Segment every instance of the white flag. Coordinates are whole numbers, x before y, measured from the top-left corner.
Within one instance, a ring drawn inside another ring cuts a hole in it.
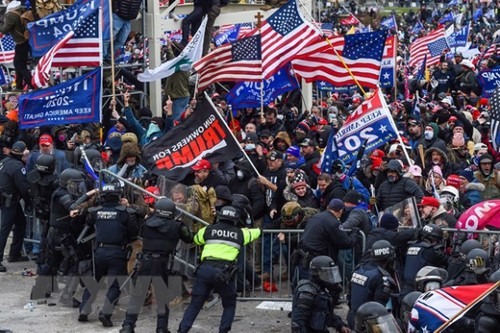
[[[191,40],[183,50],[179,56],[162,64],[154,69],[146,69],[145,72],[138,75],[138,80],[142,82],[149,82],[165,78],[173,74],[178,71],[186,71],[190,70],[193,64],[201,58],[207,21],[207,16],[205,16],[198,30]]]

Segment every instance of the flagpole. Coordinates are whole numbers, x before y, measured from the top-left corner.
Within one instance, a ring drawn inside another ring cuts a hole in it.
[[[452,324],[458,319],[466,312],[477,304],[481,301],[498,287],[500,286],[500,281],[498,281],[480,295],[473,301],[465,307],[463,308],[451,318],[435,330],[434,333],[438,333],[442,331]]]
[[[216,115],[221,121],[224,125],[226,129],[230,134],[234,140],[238,143],[238,147],[245,157],[250,164],[255,173],[256,173],[257,177],[261,176],[259,172],[245,151],[241,146],[238,141],[234,134],[229,127],[226,121],[221,116],[219,112],[214,104],[212,100],[208,95],[206,91],[203,91],[204,95],[207,100],[215,112]]]
[[[314,25],[312,25],[324,39],[328,44],[331,48],[339,60],[352,78],[358,87],[365,97],[366,97],[366,93],[362,86],[361,86],[359,82],[353,74],[350,69],[347,65],[334,47],[331,42],[326,35],[319,31],[318,30],[319,28]],[[306,13],[311,20],[314,21],[314,19],[307,9],[305,5],[302,1],[303,0],[298,0]]]
[[[395,40],[394,51],[394,59],[393,57],[394,65],[394,76],[393,80],[394,90],[394,102],[397,102],[397,78],[398,74],[397,65],[396,59],[397,59],[398,41],[398,37],[396,36]]]
[[[110,46],[111,62],[111,66],[112,88],[112,98],[115,98],[116,91],[115,90],[115,67],[114,42],[113,25],[112,4],[112,0],[108,0],[109,12],[110,37]]]

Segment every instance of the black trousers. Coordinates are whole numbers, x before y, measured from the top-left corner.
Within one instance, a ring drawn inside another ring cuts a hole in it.
[[[14,65],[16,77],[16,88],[23,89],[24,83],[30,87],[31,87],[31,81],[32,77],[30,72],[27,67],[29,54],[31,49],[28,41],[21,44],[16,44],[15,48]]]

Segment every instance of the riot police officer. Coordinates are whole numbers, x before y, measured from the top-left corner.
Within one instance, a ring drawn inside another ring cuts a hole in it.
[[[0,161],[0,182],[1,196],[0,194],[1,210],[0,247],[0,272],[7,272],[6,267],[2,265],[3,255],[9,234],[13,229],[13,236],[8,259],[9,262],[27,261],[27,257],[21,255],[22,245],[26,227],[26,218],[19,199],[23,199],[26,205],[30,205],[29,184],[26,178],[26,171],[25,164],[22,159],[26,146],[24,142],[18,140],[12,147],[10,154]]]
[[[391,313],[389,313],[385,307],[379,303],[375,302],[367,302],[358,309],[356,313],[354,333],[366,333],[370,332],[389,333],[400,333],[402,332]]]
[[[329,288],[342,282],[339,270],[334,261],[329,256],[317,256],[310,261],[309,268],[309,279],[300,280],[293,294],[292,312],[291,316],[292,320],[291,329],[291,333],[306,333],[313,332],[324,333],[329,332],[327,327],[335,327],[339,332],[346,333],[351,331],[344,322],[338,316],[333,313],[334,305]]]
[[[490,259],[486,251],[480,248],[475,248],[468,252],[465,259],[463,263],[464,268],[463,272],[454,279],[449,279],[444,286],[471,285],[488,283],[488,277],[490,269],[489,267],[489,261]]]
[[[117,278],[122,277],[127,275],[127,244],[133,240],[138,239],[138,229],[136,211],[120,204],[122,189],[116,185],[110,184],[102,186],[101,194],[102,204],[88,209],[87,223],[95,228],[96,234],[96,249],[94,253],[95,265],[94,279],[99,283],[103,277],[110,277],[108,283],[109,287],[104,305],[99,313],[98,318],[104,327],[112,327],[113,325],[111,318],[114,307],[120,295],[120,287]],[[91,311],[92,304],[97,296],[97,290],[90,290],[89,286],[86,286],[82,299],[78,321],[83,322],[88,321],[88,316]]]
[[[431,266],[425,266],[420,269],[417,273],[415,277],[415,287],[416,291],[423,293],[433,290],[440,289],[446,280],[448,276],[446,270],[442,268]]]
[[[203,228],[195,235],[194,242],[198,245],[204,245],[201,255],[201,264],[197,267],[191,302],[184,314],[178,332],[185,333],[190,330],[198,314],[212,289],[218,293],[222,300],[223,312],[219,329],[220,333],[229,332],[235,315],[237,294],[234,274],[237,268],[235,261],[243,246],[258,239],[261,234],[260,228],[244,228],[247,215],[244,209],[240,206],[225,206],[218,212],[217,223]]]
[[[498,332],[498,327],[500,324],[500,288],[496,288],[488,297],[484,299],[481,306],[478,314],[476,317],[475,329],[474,333],[489,333]],[[490,282],[496,283],[500,281],[500,270],[498,270],[490,276],[489,281]]]
[[[417,300],[422,294],[422,293],[418,291],[414,291],[409,293],[402,299],[399,309],[397,322],[403,332],[408,332],[409,322],[410,324],[411,313],[414,306]]]
[[[155,291],[157,307],[157,333],[168,333],[168,320],[169,312],[167,295],[168,277],[170,270],[169,263],[173,262],[173,257],[177,243],[180,239],[187,243],[193,242],[193,235],[187,226],[181,222],[174,220],[176,208],[174,202],[167,198],[161,198],[155,203],[153,216],[146,220],[142,228],[141,233],[143,240],[143,250],[142,254],[138,256],[139,264],[139,268],[137,272],[137,280],[130,299],[125,320],[119,333],[133,333],[136,321],[151,282]]]
[[[404,283],[400,297],[401,300],[407,293],[415,290],[414,285],[415,278],[418,271],[425,266],[446,267],[449,256],[444,252],[444,247],[441,242],[443,238],[443,232],[441,228],[434,224],[428,224],[421,229],[420,236],[420,241],[410,246],[407,251],[405,265],[403,275],[403,283]]]
[[[385,306],[391,298],[391,294],[399,294],[397,277],[393,268],[393,264],[396,256],[394,247],[387,240],[379,240],[374,243],[371,249],[371,260],[367,263],[360,265],[354,270],[350,283],[350,308],[347,318],[349,326],[353,329],[354,325],[356,312],[361,305],[370,301],[375,301]],[[397,306],[393,302],[392,306]]]

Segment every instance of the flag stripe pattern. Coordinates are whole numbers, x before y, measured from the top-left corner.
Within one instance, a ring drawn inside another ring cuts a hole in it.
[[[427,65],[430,66],[437,64],[439,62],[440,56],[443,50],[448,47],[446,41],[445,32],[443,26],[433,31],[424,37],[418,38],[415,41],[410,47],[410,67],[416,68],[423,60],[425,55],[427,54]]]
[[[62,47],[64,47],[68,42],[74,35],[74,31],[69,31],[63,39],[62,39],[50,49],[50,51],[41,57],[35,69],[35,72],[32,78],[32,86],[36,88],[41,88],[47,85],[49,78],[53,60],[54,57]]]
[[[87,66],[94,67],[100,65],[102,56],[101,51],[101,46],[99,28],[99,10],[95,9],[93,14],[89,16],[79,24],[73,37],[54,57],[53,64],[54,67]]]
[[[333,47],[362,86],[370,88],[376,88],[379,81],[381,63],[387,32],[382,30],[370,33],[361,33],[345,36],[337,36],[329,39]],[[298,55],[298,59],[292,61],[293,68],[296,73],[308,82],[312,82],[318,80],[330,82],[333,86],[346,86],[355,84],[354,80],[333,50],[324,39],[317,39],[315,44],[303,49]]]
[[[6,34],[5,36],[0,39],[0,63],[6,63],[13,62],[15,53],[15,44],[11,35],[10,34]]]
[[[490,113],[490,117],[491,127],[490,127],[492,142],[496,151],[500,146],[500,87],[495,89],[495,90],[490,100],[491,109]]]

